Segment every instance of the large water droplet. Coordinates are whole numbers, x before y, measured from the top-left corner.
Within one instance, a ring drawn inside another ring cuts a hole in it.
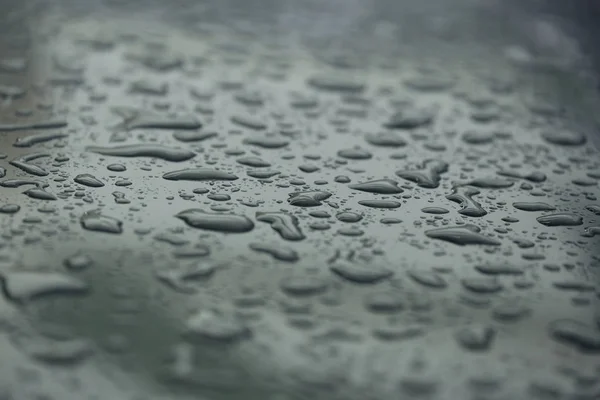
[[[176,214],[176,217],[182,220],[188,225],[194,228],[220,232],[229,233],[242,233],[251,231],[254,227],[254,223],[244,215],[208,213],[199,209],[188,209]]]
[[[40,272],[8,272],[0,275],[2,281],[2,285],[5,295],[10,299],[17,302],[23,302],[47,295],[66,294],[80,294],[85,293],[89,290],[89,286],[81,280],[62,273]]]
[[[185,161],[195,157],[195,153],[191,151],[187,150],[151,144],[138,144],[134,145],[128,145],[112,147],[94,146],[88,146],[85,150],[107,156],[126,157],[149,157],[162,159],[166,161],[177,162]]]

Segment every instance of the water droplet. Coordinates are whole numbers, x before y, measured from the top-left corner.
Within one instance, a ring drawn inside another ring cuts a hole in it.
[[[186,169],[165,173],[163,176],[164,179],[177,181],[181,180],[188,181],[227,181],[238,180],[237,176],[224,171],[205,168],[192,168],[190,169]]]
[[[65,267],[72,270],[81,270],[85,269],[89,267],[93,264],[93,261],[87,254],[78,253],[71,256],[64,260]]]
[[[455,337],[458,343],[464,348],[471,351],[488,351],[491,347],[494,339],[496,335],[496,331],[493,327],[484,325],[473,325],[461,329],[456,333]]]
[[[8,272],[0,275],[4,292],[8,299],[17,302],[24,302],[44,296],[62,294],[80,294],[88,292],[89,286],[84,282],[76,278],[61,273],[41,272]]]
[[[365,135],[365,140],[370,144],[374,146],[394,148],[402,147],[406,145],[406,141],[402,138],[393,133],[389,132],[381,132],[379,133],[369,133]]]
[[[337,213],[336,217],[339,221],[349,223],[355,223],[361,221],[363,217],[361,214],[356,213],[348,211],[345,212]]]
[[[299,260],[299,257],[296,251],[290,248],[274,244],[262,243],[252,243],[248,246],[254,251],[268,254],[274,258],[281,261],[290,262],[295,262]]]
[[[541,134],[542,138],[549,143],[557,145],[566,146],[579,146],[585,144],[587,140],[583,134],[577,132],[561,131],[546,131]]]
[[[280,149],[289,145],[289,141],[285,139],[271,136],[265,136],[263,137],[257,137],[247,138],[243,140],[243,143],[267,149]]]
[[[64,128],[68,125],[66,121],[61,119],[51,120],[35,122],[25,123],[4,124],[0,124],[0,132],[16,131],[25,130],[32,130],[55,129]]]
[[[329,282],[321,277],[308,275],[300,275],[296,276],[291,276],[283,279],[280,283],[281,290],[291,295],[298,296],[306,296],[320,294],[327,290],[329,286]]]
[[[1,206],[0,207],[0,213],[3,214],[13,214],[19,211],[21,208],[19,205],[15,204],[5,204]]]
[[[395,173],[402,178],[415,183],[419,186],[425,188],[436,188],[439,186],[441,179],[441,174],[447,172],[448,168],[448,163],[438,160],[426,160],[420,167],[418,170],[400,170]]]
[[[523,267],[516,266],[507,264],[501,264],[496,263],[492,264],[477,265],[475,268],[478,271],[484,274],[491,275],[521,275],[525,272]]]
[[[593,352],[600,352],[600,331],[599,331],[593,327],[572,319],[560,319],[552,322],[548,327],[550,335],[557,340],[573,347],[584,353]]]
[[[497,278],[493,277],[478,277],[476,278],[465,278],[461,280],[462,285],[467,289],[473,292],[486,294],[491,293],[495,293],[502,290],[503,286]]]
[[[138,144],[134,145],[128,145],[112,147],[92,146],[87,147],[85,150],[107,156],[126,157],[149,157],[162,159],[166,161],[177,162],[185,161],[195,157],[196,154],[192,151],[151,144]]]
[[[256,212],[256,220],[267,223],[271,225],[272,229],[279,233],[280,236],[284,239],[292,241],[299,241],[305,239],[305,237],[298,225],[298,218],[288,213],[278,212]]]
[[[512,204],[514,208],[524,211],[532,211],[530,212],[539,211],[552,211],[556,210],[556,208],[546,203],[540,202],[516,202]]]
[[[123,222],[115,218],[103,215],[98,211],[88,211],[81,216],[80,221],[83,228],[90,231],[94,231],[107,233],[118,234],[122,233],[122,228]]]
[[[261,120],[258,117],[247,114],[236,114],[230,118],[233,123],[245,128],[256,130],[263,130],[267,128],[267,125]]]
[[[340,92],[353,93],[362,92],[365,88],[366,85],[362,82],[347,76],[336,74],[319,74],[311,77],[307,80],[307,84],[317,89],[325,91]]]
[[[495,319],[502,322],[515,322],[520,320],[530,315],[531,313],[531,309],[523,304],[517,302],[511,301],[507,301],[506,303],[500,304],[494,307],[492,311],[492,314]]]
[[[583,224],[583,217],[570,213],[559,213],[538,217],[537,220],[540,224],[551,227],[562,226],[575,226]]]
[[[405,109],[394,114],[384,125],[387,129],[402,129],[407,130],[419,128],[429,125],[434,121],[435,114],[432,110],[417,108],[414,107]]]
[[[414,270],[409,271],[408,275],[411,279],[420,284],[427,287],[438,289],[446,288],[448,285],[442,276],[433,271],[412,269]]]
[[[330,266],[331,271],[351,282],[361,284],[370,284],[377,283],[390,277],[394,274],[392,271],[376,264],[368,264],[345,262],[337,262]]]
[[[458,212],[461,214],[472,217],[482,217],[488,213],[483,209],[479,203],[472,199],[472,196],[480,194],[480,190],[470,187],[457,187],[453,189],[452,194],[446,196],[447,199],[456,202],[460,204],[462,208]]]
[[[321,169],[317,166],[313,164],[302,164],[297,168],[303,172],[308,173],[313,173],[320,170]]]
[[[496,239],[480,234],[481,228],[470,224],[466,224],[468,225],[440,228],[426,231],[425,233],[428,237],[450,242],[461,246],[468,245],[484,245],[499,246],[501,243]]]
[[[242,233],[251,231],[254,227],[254,223],[244,215],[208,213],[199,209],[187,209],[175,215],[178,218],[182,220],[188,225],[194,228],[227,233]]]
[[[101,187],[105,186],[103,182],[102,182],[91,174],[78,174],[74,179],[75,182],[82,185],[95,188]]]
[[[269,170],[256,170],[248,171],[247,174],[250,177],[258,179],[268,179],[280,174],[282,173],[279,171],[273,170],[267,169]]]
[[[57,366],[74,365],[81,363],[94,353],[92,345],[88,340],[72,338],[51,339],[45,338],[27,339],[19,338],[20,346],[31,357],[37,360]]]
[[[141,79],[131,82],[129,89],[131,93],[135,94],[139,94],[149,96],[165,96],[168,92],[169,88],[168,84],[164,82],[154,81],[147,79]]]
[[[359,204],[368,207],[372,208],[391,209],[398,208],[402,205],[399,202],[390,200],[362,200],[357,203]]]
[[[446,209],[441,207],[426,207],[421,209],[422,212],[430,214],[439,215],[445,214],[449,213],[449,210]]]
[[[352,189],[370,193],[381,194],[398,194],[403,192],[403,189],[398,187],[398,182],[390,179],[380,179],[356,184],[348,185]]]
[[[346,149],[343,149],[337,152],[337,155],[342,158],[353,160],[366,160],[372,158],[372,154],[368,151],[364,149],[360,148],[350,148]]]
[[[111,111],[123,119],[122,123],[117,127],[127,130],[142,129],[157,129],[180,130],[195,130],[202,127],[202,123],[192,116],[180,116],[172,118],[162,116],[147,110],[141,110],[131,107],[113,107]]]
[[[203,141],[208,139],[213,138],[218,136],[217,132],[211,131],[203,131],[185,130],[181,130],[173,133],[173,137],[177,140],[186,143]]]
[[[209,339],[229,342],[241,340],[250,336],[251,332],[250,328],[240,319],[231,313],[217,310],[202,310],[191,316],[186,322],[186,336],[191,338],[198,337]]]
[[[16,158],[9,163],[27,173],[41,177],[46,176],[49,174],[45,169],[39,166],[30,163],[30,162],[40,158],[50,157],[50,154],[46,153],[33,153],[25,155]]]
[[[17,138],[14,143],[13,146],[22,148],[31,147],[37,144],[44,143],[53,140],[64,138],[69,135],[62,133],[39,133],[41,134],[36,134],[28,136],[22,136]]]
[[[124,165],[120,164],[111,164],[107,166],[107,168],[109,171],[118,172],[122,172],[126,171],[126,167]]]
[[[526,173],[521,173],[517,171],[506,170],[502,170],[497,172],[497,174],[514,178],[523,179],[527,180],[534,183],[539,183],[544,182],[547,178],[545,174],[541,172],[537,171]]]
[[[271,165],[270,163],[258,157],[254,157],[252,156],[250,157],[244,157],[236,160],[238,163],[247,166],[258,168],[270,167]]]
[[[465,143],[473,145],[477,145],[490,144],[495,138],[492,132],[488,132],[474,131],[470,131],[463,134],[462,139]]]
[[[331,193],[323,191],[307,191],[305,192],[295,192],[289,194],[288,202],[290,205],[302,207],[313,207],[322,205],[322,201],[323,201],[331,197]]]
[[[382,291],[368,294],[365,298],[365,304],[366,308],[373,312],[384,313],[393,313],[401,311],[405,308],[405,303],[403,298],[398,293],[391,291]]]
[[[508,188],[514,185],[514,182],[509,180],[500,178],[492,177],[484,177],[478,178],[472,180],[467,183],[467,185],[479,188],[486,189],[501,189]]]

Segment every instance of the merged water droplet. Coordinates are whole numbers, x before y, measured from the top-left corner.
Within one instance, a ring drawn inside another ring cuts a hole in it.
[[[254,223],[248,218],[242,215],[231,214],[209,213],[199,209],[187,209],[175,215],[178,218],[182,220],[188,225],[194,228],[226,233],[243,233],[251,231],[254,227]]]
[[[330,266],[330,270],[343,278],[351,282],[361,284],[373,284],[389,278],[393,275],[393,271],[376,264],[365,264],[357,262],[355,263],[338,261]]]
[[[85,229],[89,231],[94,231],[107,233],[118,234],[122,233],[123,222],[115,218],[101,214],[100,211],[95,210],[93,211],[89,211],[83,214],[80,219],[81,226]]]
[[[551,227],[562,226],[575,226],[583,224],[583,219],[581,216],[571,213],[557,213],[539,217],[538,216],[537,220],[540,224]]]
[[[89,285],[81,280],[62,273],[44,272],[9,272],[0,274],[3,290],[6,297],[13,301],[21,303],[44,296],[64,294],[81,294],[89,292]]]
[[[587,140],[586,136],[578,132],[562,131],[553,130],[551,131],[546,131],[541,134],[542,138],[547,142],[552,144],[564,146],[579,146],[585,144]]]
[[[64,138],[69,136],[64,133],[44,133],[46,132],[27,136],[21,136],[17,138],[13,144],[13,146],[22,148],[31,147],[37,144],[44,143],[50,141]]]
[[[498,246],[501,244],[498,240],[480,233],[481,228],[467,223],[466,225],[441,228],[426,231],[425,233],[428,237],[453,243],[461,246],[468,245],[481,245]]]
[[[298,218],[290,214],[281,212],[256,212],[256,220],[267,223],[271,225],[272,229],[279,233],[280,236],[284,239],[292,241],[297,241],[305,239],[305,236],[300,229],[298,222]]]
[[[181,180],[188,181],[227,181],[238,180],[237,176],[224,171],[205,168],[189,168],[166,173],[163,176],[164,179],[177,181]]]
[[[474,188],[470,187],[457,187],[453,189],[452,194],[446,196],[446,198],[452,201],[456,202],[460,204],[462,208],[458,212],[461,214],[472,217],[482,217],[488,213],[483,209],[479,203],[475,201],[472,197],[473,196],[480,194],[480,191]]]
[[[439,186],[441,179],[441,174],[447,172],[449,166],[447,162],[436,160],[427,160],[416,170],[400,170],[395,173],[402,178],[415,183],[419,186],[425,188],[436,188]]]
[[[564,343],[585,353],[595,353],[600,352],[600,331],[591,326],[575,320],[569,319],[560,319],[552,322],[548,327],[550,335],[557,340]]]
[[[308,191],[304,192],[298,192],[290,193],[289,196],[288,202],[290,205],[302,207],[314,207],[322,205],[322,202],[330,197],[331,197],[331,193],[323,191]]]
[[[151,144],[137,144],[135,145],[128,145],[111,147],[95,146],[90,146],[86,148],[86,151],[108,156],[125,157],[149,157],[162,159],[166,161],[177,162],[185,161],[195,157],[196,154],[192,151],[164,146]]]
[[[553,211],[557,209],[553,206],[543,202],[516,202],[512,204],[514,208],[524,211]]]
[[[294,250],[290,248],[279,245],[267,243],[255,243],[250,243],[249,247],[253,250],[257,252],[265,253],[271,255],[275,259],[280,261],[291,262],[295,262],[299,260],[298,253]]]
[[[350,93],[356,93],[361,92],[366,88],[366,84],[354,78],[338,74],[320,74],[310,77],[307,81],[308,85],[320,90],[326,91]]]
[[[401,205],[401,203],[396,201],[390,200],[362,200],[357,203],[359,204],[366,207],[373,208],[390,209],[399,208]]]

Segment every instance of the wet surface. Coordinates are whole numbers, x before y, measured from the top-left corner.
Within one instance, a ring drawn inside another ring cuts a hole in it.
[[[0,363],[0,399],[413,399],[596,399],[600,394],[600,165],[594,60],[565,21],[535,9],[535,1],[512,7],[494,1],[366,2],[350,1],[172,2],[64,2],[7,4],[2,27],[0,67]]]

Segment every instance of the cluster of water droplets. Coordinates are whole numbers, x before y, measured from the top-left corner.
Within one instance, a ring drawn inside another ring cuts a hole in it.
[[[109,25],[90,30],[89,20],[49,39],[48,72],[32,87],[0,86],[0,96],[10,100],[12,113],[0,118],[0,140],[5,146],[0,164],[0,282],[0,331],[16,350],[42,365],[82,367],[100,354],[126,371],[149,376],[157,390],[204,394],[218,398],[245,393],[276,393],[284,398],[324,396],[339,398],[402,396],[428,399],[458,397],[467,390],[472,398],[495,398],[491,394],[547,399],[598,394],[600,378],[599,254],[600,238],[600,158],[588,133],[569,121],[561,107],[523,79],[521,68],[501,59],[511,73],[502,77],[449,65],[442,69],[420,59],[380,58],[365,66],[350,57],[324,61],[302,46],[286,48],[276,41],[244,42],[238,34],[192,25],[191,36],[138,34]],[[2,73],[17,75],[27,73],[27,59],[5,59],[0,61]],[[35,329],[17,322],[15,309],[25,314]],[[0,380],[0,397],[15,390]],[[59,335],[46,326],[61,326]]]

